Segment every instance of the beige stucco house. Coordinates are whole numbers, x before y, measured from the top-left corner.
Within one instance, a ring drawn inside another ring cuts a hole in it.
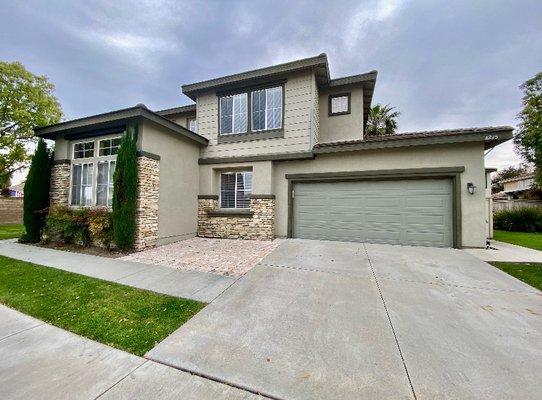
[[[503,192],[509,200],[514,198],[518,198],[519,195],[530,190],[534,187],[534,173],[529,173],[517,177],[506,179],[499,182],[504,186]]]
[[[281,237],[377,242],[407,245],[454,247],[484,247],[487,234],[486,220],[484,151],[513,137],[510,126],[407,133],[386,137],[365,137],[364,132],[377,77],[377,71],[335,79],[330,78],[327,55],[314,57],[182,86],[182,90],[195,104],[154,112],[142,105],[36,129],[36,135],[55,140],[55,163],[52,174],[51,203],[78,206],[110,205],[115,157],[120,137],[130,123],[138,126],[139,182],[137,249],[159,245],[195,236],[253,239]]]

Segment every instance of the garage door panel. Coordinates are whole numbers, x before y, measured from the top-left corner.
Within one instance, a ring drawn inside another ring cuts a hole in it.
[[[403,244],[446,247],[452,245],[452,185],[449,179],[414,180],[310,183],[299,183],[294,185],[293,222],[293,236],[302,238],[350,241],[364,241],[378,243]]]

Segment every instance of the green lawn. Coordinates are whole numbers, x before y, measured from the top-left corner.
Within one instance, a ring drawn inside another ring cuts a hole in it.
[[[24,313],[78,334],[137,355],[144,354],[204,307],[204,303],[155,293],[51,268],[0,256],[0,302]]]
[[[24,232],[24,228],[23,224],[1,224],[0,227],[0,240],[6,239],[19,238],[22,233]]]
[[[513,232],[507,231],[498,230],[494,230],[494,238],[495,240],[509,243],[538,250],[542,250],[542,233]]]
[[[542,290],[542,263],[523,263],[501,262],[491,262],[491,264],[505,272],[511,275],[537,289]]]

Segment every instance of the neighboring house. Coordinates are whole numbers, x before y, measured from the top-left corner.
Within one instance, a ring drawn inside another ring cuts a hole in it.
[[[24,197],[24,188],[25,182],[23,182],[16,185],[14,185],[8,188],[8,193],[9,197]]]
[[[518,198],[519,195],[527,191],[528,191],[534,187],[534,173],[529,173],[516,177],[507,179],[500,181],[504,187],[503,191],[506,196],[509,200],[514,198]]]
[[[335,79],[330,78],[327,56],[323,55],[182,86],[183,93],[194,101],[194,105],[153,112],[142,105],[36,129],[36,135],[55,140],[55,163],[52,174],[51,193],[52,203],[79,206],[109,205],[111,201],[112,177],[119,140],[129,123],[139,126],[138,147],[139,189],[136,249],[140,249],[198,235],[206,237],[261,239],[284,237],[450,247],[484,247],[486,238],[484,151],[512,138],[511,126],[408,133],[390,136],[363,138],[377,76],[377,71]]]

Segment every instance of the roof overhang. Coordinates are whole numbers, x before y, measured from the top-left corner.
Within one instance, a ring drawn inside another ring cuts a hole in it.
[[[315,154],[321,154],[339,152],[368,150],[388,148],[393,148],[417,146],[443,144],[475,142],[480,142],[484,143],[484,148],[488,149],[513,138],[513,128],[509,126],[501,126],[499,127],[490,127],[435,131],[414,132],[383,136],[368,137],[367,139],[343,142],[325,143],[317,144],[313,150]]]
[[[74,139],[82,135],[91,136],[95,136],[120,131],[128,123],[146,120],[151,121],[168,129],[186,138],[204,145],[209,144],[207,139],[181,126],[150,110],[142,104],[133,107],[119,110],[73,120],[34,129],[35,135],[47,139],[53,139],[60,134],[64,134],[66,139]]]
[[[194,101],[198,94],[204,92],[211,91],[232,89],[238,87],[249,86],[253,84],[260,84],[266,80],[272,80],[281,78],[290,73],[305,70],[314,70],[318,85],[328,84],[330,80],[330,76],[327,55],[324,53],[317,56],[294,61],[235,74],[182,86],[182,92]]]
[[[186,113],[195,113],[196,111],[196,104],[191,104],[189,105],[182,106],[161,110],[155,111],[155,113],[163,116],[170,115]]]
[[[367,123],[370,110],[378,72],[375,70],[361,74],[344,77],[330,80],[328,84],[324,84],[323,87],[338,88],[354,85],[361,85],[363,89],[364,123],[365,125]]]

